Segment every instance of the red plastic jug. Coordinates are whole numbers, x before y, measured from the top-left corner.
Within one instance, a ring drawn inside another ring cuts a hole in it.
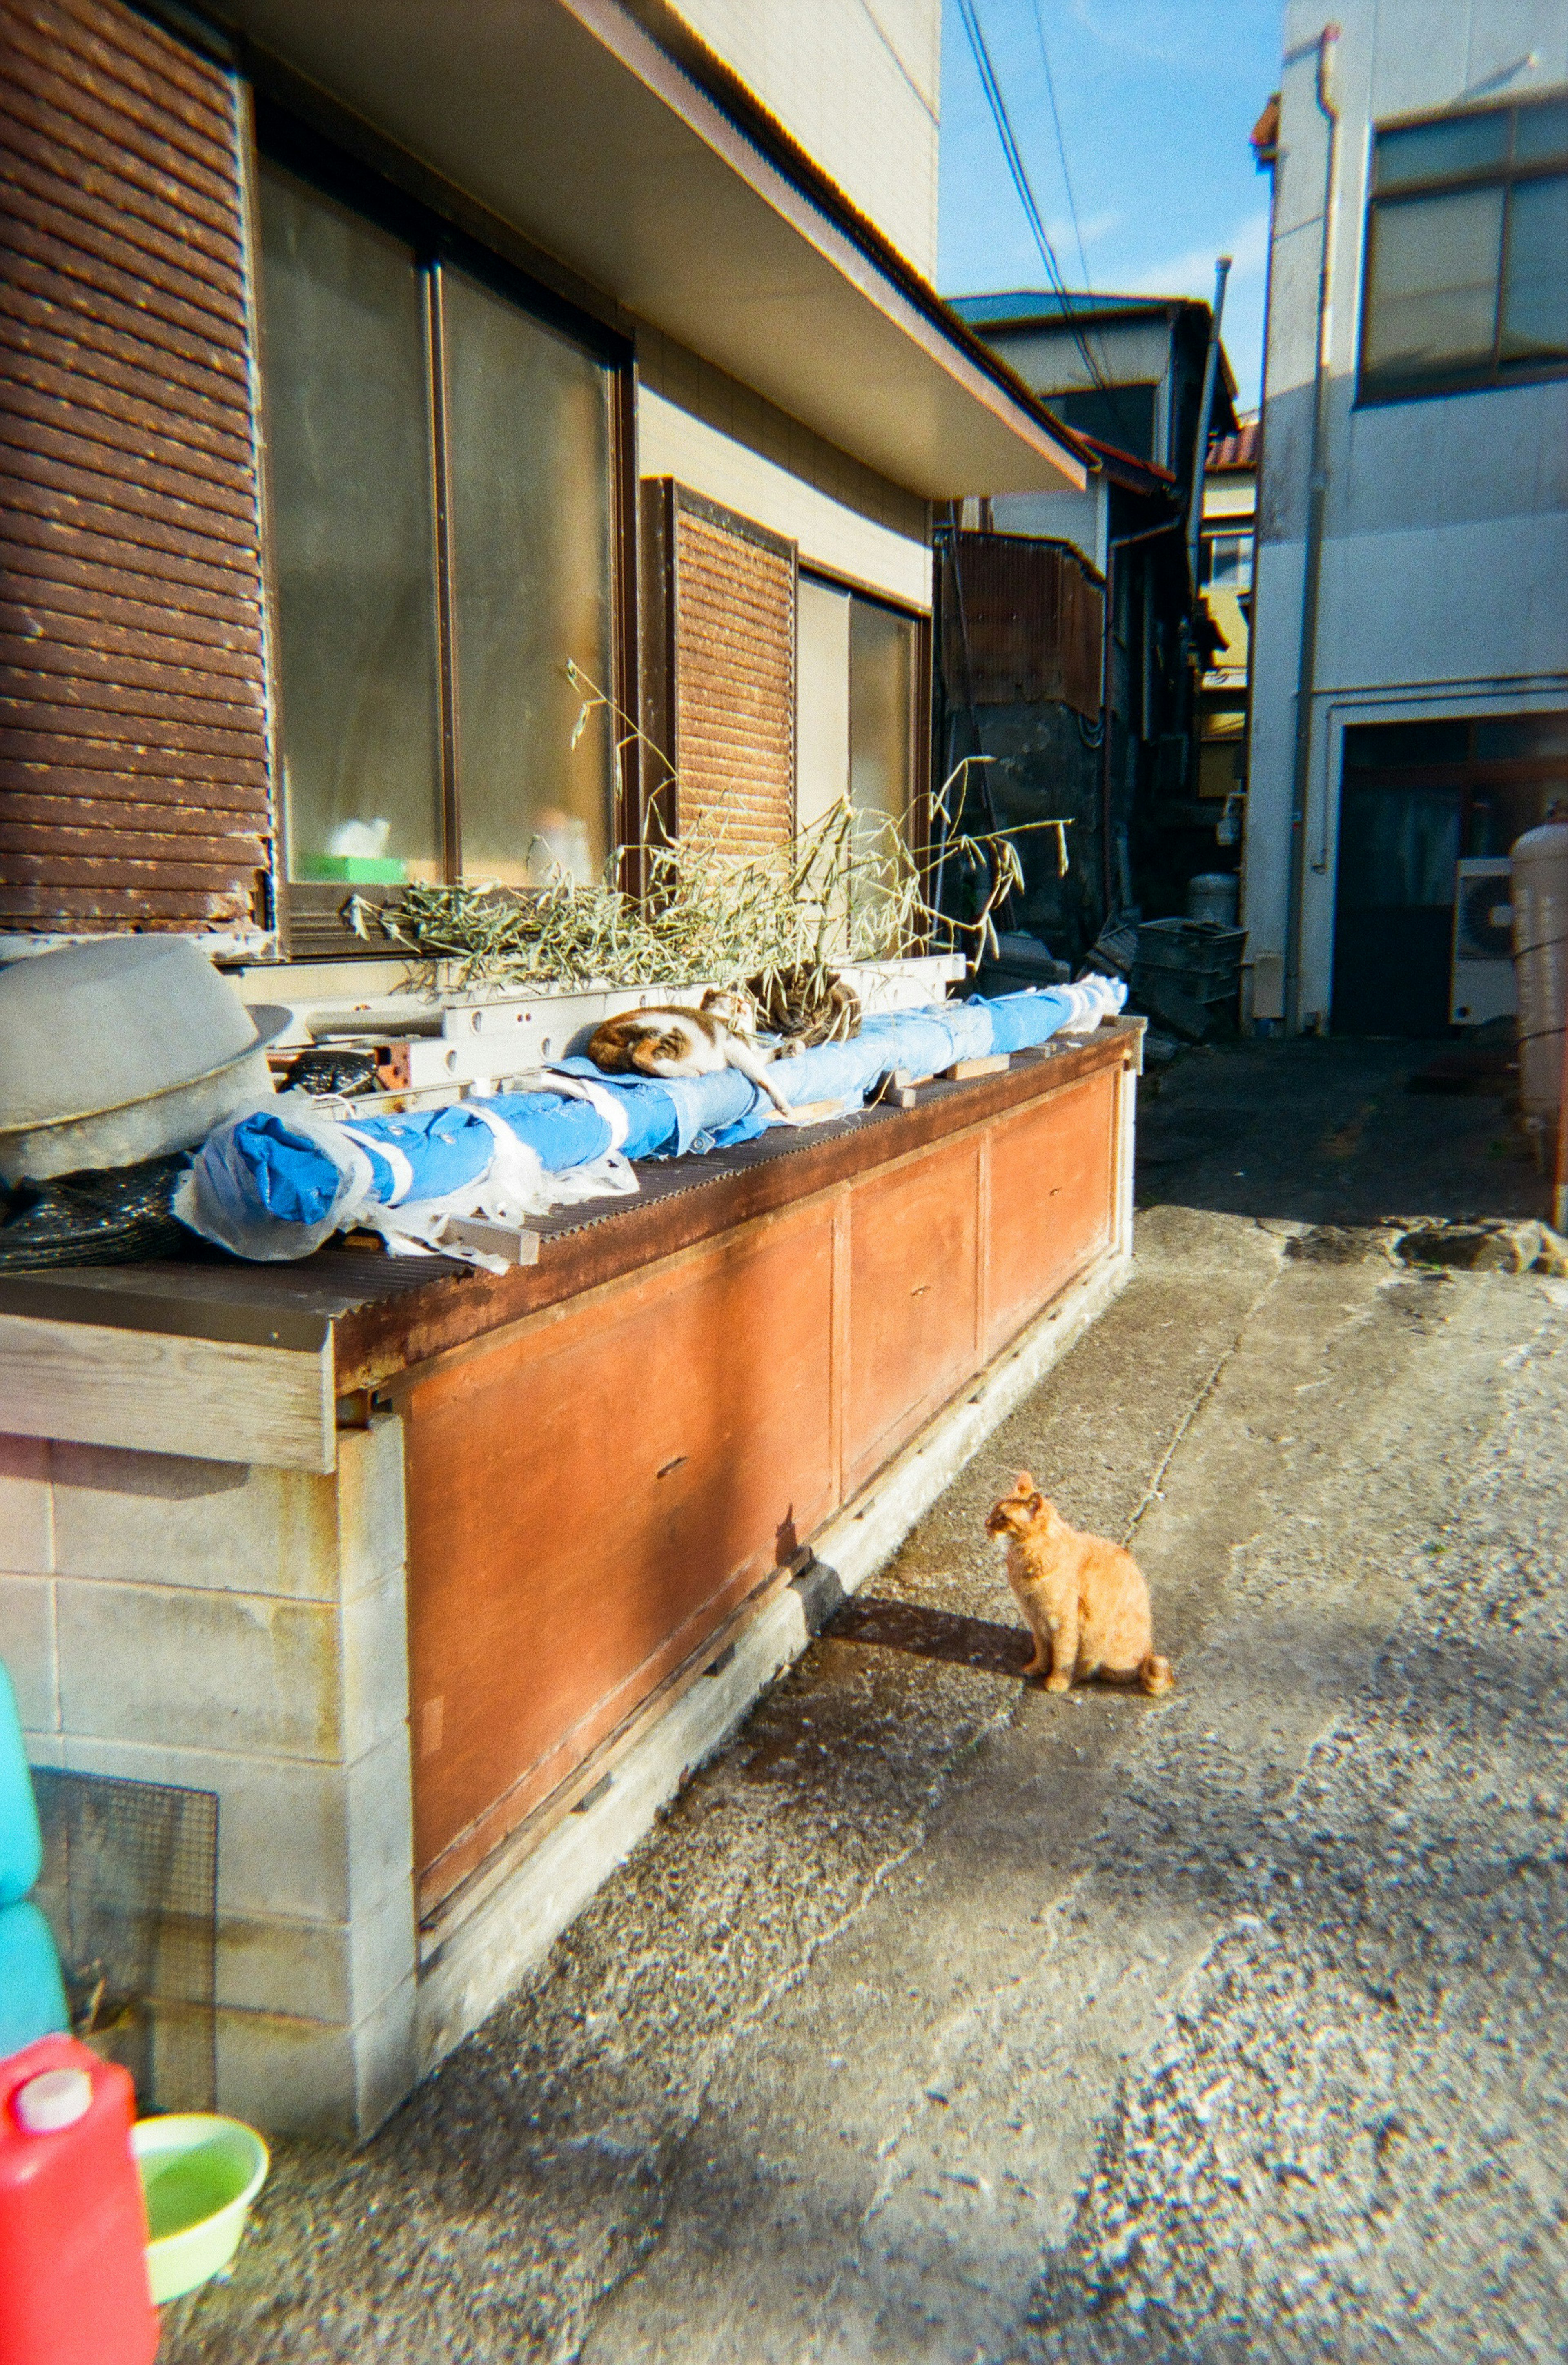
[[[0,2365],[151,2365],[159,2341],[159,2318],[151,2300],[145,2256],[147,2220],[130,2141],[135,2096],[129,2076],[66,2035],[47,2035],[0,2062]]]

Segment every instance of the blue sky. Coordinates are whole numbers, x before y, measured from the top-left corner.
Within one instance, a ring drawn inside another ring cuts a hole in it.
[[[1247,136],[1280,75],[1282,8],[1277,0],[1037,0],[1091,286],[1106,291],[1212,295],[1215,255],[1233,254],[1223,334],[1245,409],[1258,403],[1267,243],[1268,177],[1256,172]],[[955,1],[945,0],[942,64],[938,286],[946,296],[1045,285],[1043,268],[1005,167]],[[1048,103],[1034,0],[978,0],[980,21],[1037,203],[1070,288],[1086,284]]]

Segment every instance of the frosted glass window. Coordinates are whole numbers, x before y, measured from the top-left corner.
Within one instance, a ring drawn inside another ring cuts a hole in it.
[[[890,817],[902,825],[907,822],[913,791],[914,627],[912,618],[857,599],[850,607],[850,793],[857,813]]]
[[[799,581],[797,634],[797,826],[803,829],[821,819],[849,788],[850,723],[849,662],[851,595],[802,577]]]
[[[458,795],[463,874],[512,885],[542,883],[554,865],[585,880],[599,874],[609,852],[612,734],[601,711],[572,744],[582,699],[566,676],[570,659],[607,690],[611,685],[609,374],[588,353],[475,280],[446,266],[442,273],[447,386],[448,482]]]
[[[1445,181],[1506,163],[1508,151],[1509,118],[1506,110],[1462,114],[1420,125],[1382,132],[1377,140],[1375,179],[1379,193],[1436,180]]]
[[[1461,192],[1380,209],[1376,219],[1364,360],[1366,372],[1404,378],[1435,373],[1446,366],[1489,360],[1494,346],[1504,205],[1501,188]]]
[[[1398,399],[1556,375],[1568,368],[1568,101],[1555,97],[1382,129],[1376,134],[1361,372],[1361,399]]]
[[[1568,176],[1533,181],[1515,187],[1510,207],[1501,337],[1504,359],[1568,359]]]
[[[271,165],[260,174],[263,368],[274,645],[291,879],[378,881],[440,877],[442,864],[437,622],[423,286],[412,252],[376,227]]]

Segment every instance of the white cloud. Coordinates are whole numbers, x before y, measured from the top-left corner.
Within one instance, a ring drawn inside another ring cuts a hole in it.
[[[1231,287],[1262,278],[1267,269],[1270,216],[1265,207],[1236,225],[1226,239],[1193,246],[1161,262],[1131,271],[1126,293],[1190,295],[1212,299],[1215,261],[1220,253],[1228,251],[1232,257]]]
[[[1123,227],[1126,219],[1125,211],[1106,210],[1081,219],[1075,229],[1070,218],[1057,218],[1047,223],[1047,233],[1054,247],[1064,255],[1075,252],[1079,238],[1086,249],[1103,241]]]

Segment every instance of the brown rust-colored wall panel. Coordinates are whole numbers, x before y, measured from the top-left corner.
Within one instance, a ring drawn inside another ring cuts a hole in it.
[[[271,869],[270,778],[240,106],[234,78],[118,0],[0,0],[0,925],[74,934],[130,926],[229,930],[254,925],[257,876]]]
[[[943,670],[950,699],[981,705],[1061,701],[1093,723],[1101,707],[1103,588],[1099,577],[1070,546],[1026,536],[964,532],[948,538],[943,555]]]
[[[988,1132],[989,1205],[985,1357],[991,1357],[1110,1242],[1114,1227],[1114,1151],[1119,1074],[1114,1070],[1096,1075],[997,1120]]]
[[[728,852],[762,853],[787,842],[794,829],[796,556],[794,545],[666,478],[644,483],[644,671],[650,734],[678,773],[678,788],[662,802],[683,835],[711,831]]]
[[[414,1728],[416,1846],[425,1907],[448,1890],[636,1706],[832,1508],[828,1360],[832,1274],[831,1216],[821,1199],[808,1207],[657,1267],[414,1386],[405,1403],[409,1514],[410,1694]]]
[[[976,1316],[979,1136],[971,1134],[854,1184],[851,1200],[849,1340],[845,1415],[845,1483],[852,1494],[929,1416],[977,1365]]]

